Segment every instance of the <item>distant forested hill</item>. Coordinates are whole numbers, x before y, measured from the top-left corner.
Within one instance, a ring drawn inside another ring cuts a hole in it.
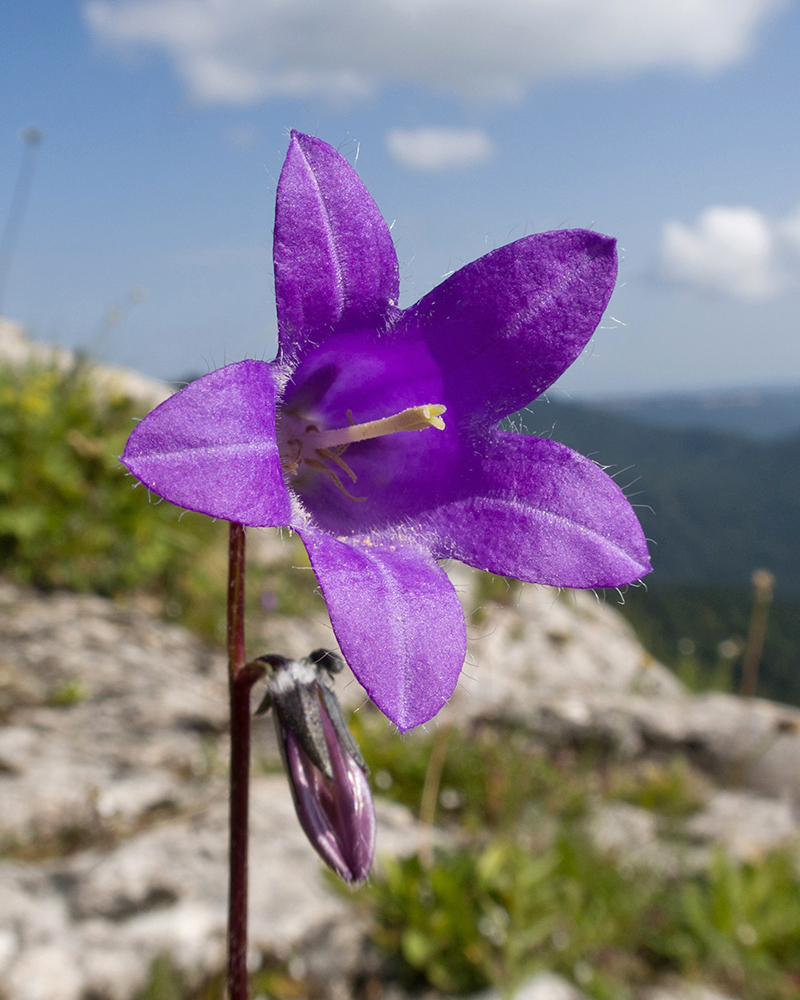
[[[774,387],[700,391],[631,397],[615,397],[592,401],[590,406],[605,412],[626,416],[648,424],[677,428],[735,432],[750,437],[763,440],[776,439],[800,432],[800,386],[779,388]]]
[[[646,578],[647,588],[628,588],[621,609],[635,627],[642,641],[655,656],[672,666],[691,686],[722,686],[738,690],[741,655],[726,660],[720,652],[731,639],[742,650],[750,619],[752,570],[765,567],[776,575],[775,601],[771,610],[758,685],[759,695],[800,705],[800,434],[773,440],[761,440],[713,430],[669,428],[591,406],[540,401],[511,419],[516,428],[564,443],[607,467],[635,504],[643,504],[636,510],[651,544],[654,573]]]
[[[512,419],[517,428],[562,442],[609,468],[635,504],[649,505],[637,508],[646,534],[656,543],[651,546],[654,568],[652,583],[713,584],[749,588],[752,570],[763,567],[775,573],[779,593],[800,595],[800,434],[774,441],[758,441],[731,433],[661,427],[592,407],[539,400]]]

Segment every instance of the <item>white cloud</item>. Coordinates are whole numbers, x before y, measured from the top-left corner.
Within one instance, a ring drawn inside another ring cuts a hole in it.
[[[440,171],[467,166],[485,161],[494,155],[495,147],[488,135],[481,129],[470,129],[423,127],[412,130],[394,129],[387,134],[387,145],[392,155],[404,166],[421,171]]]
[[[709,72],[742,59],[751,49],[757,28],[768,15],[786,5],[787,0],[88,0],[83,8],[86,21],[101,41],[115,45],[144,45],[167,53],[193,99],[200,102],[243,104],[285,95],[352,99],[364,95],[389,82],[412,83],[475,97],[518,97],[530,82],[538,78],[628,74],[657,66]]]
[[[783,219],[772,220],[751,207],[712,206],[702,212],[693,227],[671,219],[664,225],[661,244],[661,259],[662,273],[666,278],[697,287],[743,298],[757,299],[774,296],[798,277],[798,253],[800,249],[800,209]]]

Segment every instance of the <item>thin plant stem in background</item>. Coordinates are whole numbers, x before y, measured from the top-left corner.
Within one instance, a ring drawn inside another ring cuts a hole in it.
[[[766,631],[770,605],[773,598],[774,575],[769,571],[761,569],[752,573],[753,593],[753,604],[749,629],[742,667],[742,676],[740,693],[742,697],[754,697],[756,693],[758,674]]]
[[[444,726],[439,728],[434,738],[421,796],[419,820],[427,835],[422,839],[419,854],[424,867],[430,867],[433,863],[432,839],[436,808],[440,785],[447,753],[450,734],[450,727]]]
[[[12,197],[8,215],[0,239],[0,315],[2,315],[5,292],[12,261],[21,229],[30,190],[35,164],[36,152],[43,138],[43,134],[36,126],[29,126],[20,134],[24,145],[23,157]]]

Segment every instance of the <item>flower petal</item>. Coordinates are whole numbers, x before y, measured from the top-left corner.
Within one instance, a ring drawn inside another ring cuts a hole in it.
[[[439,557],[453,557],[478,568],[536,583],[579,588],[618,586],[636,581],[651,570],[645,539],[632,507],[616,483],[594,463],[561,444],[535,437],[496,431],[488,454],[462,475],[463,497],[431,513],[427,521],[436,536],[432,548]]]
[[[274,365],[246,360],[218,370],[194,382],[161,404],[139,423],[131,435],[120,461],[152,491],[177,505],[215,517],[255,526],[285,526],[291,518],[291,501],[283,477],[275,430],[275,409],[280,376]]]
[[[596,329],[611,295],[617,272],[615,240],[592,231],[572,230],[530,236],[500,248],[461,268],[404,314],[400,325],[408,338],[423,337],[447,384],[447,399],[456,401],[460,413],[485,424],[496,424],[498,420],[528,404],[556,380],[579,355]]]
[[[379,211],[356,172],[340,154],[321,140],[294,132],[278,185],[274,242],[276,297],[282,356],[290,360],[302,356],[310,346],[317,346],[333,333],[368,327],[379,332],[397,306],[399,283],[398,264],[390,233]]]
[[[466,632],[463,612],[452,584],[427,551],[414,542],[386,534],[338,539],[312,528],[298,527],[326,601],[334,630],[344,657],[376,705],[404,732],[427,721],[441,709],[454,690],[465,658]]]

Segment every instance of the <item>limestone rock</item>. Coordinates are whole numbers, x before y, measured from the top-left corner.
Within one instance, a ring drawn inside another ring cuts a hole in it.
[[[86,991],[114,1000],[129,1000],[145,982],[152,961],[165,951],[190,979],[198,980],[222,965],[226,883],[226,734],[228,711],[225,659],[182,629],[155,618],[142,607],[73,594],[37,595],[3,584],[0,595],[0,839],[11,851],[0,864],[0,995],[5,1000],[79,1000]],[[623,619],[591,594],[561,595],[547,588],[522,587],[517,605],[487,602],[470,644],[471,662],[441,720],[463,726],[486,720],[523,726],[540,740],[556,743],[599,740],[630,757],[684,753],[711,774],[747,788],[717,793],[688,824],[699,845],[720,841],[743,858],[793,839],[800,786],[800,711],[722,695],[693,696],[644,652]],[[296,820],[285,780],[255,769],[252,800],[251,939],[254,954],[306,955],[310,976],[328,965],[340,988],[373,961],[346,896],[332,891]],[[664,846],[657,821],[647,811],[617,803],[589,820],[597,843],[629,863],[660,864],[665,873],[686,862]],[[324,613],[314,620],[272,618],[269,649],[296,657],[333,641]],[[405,809],[379,801],[378,853],[405,854],[429,843],[430,830],[421,830]],[[542,975],[527,983],[520,1000],[573,1000],[581,995],[559,977]],[[481,602],[478,575],[458,566],[451,571],[469,615]],[[272,725],[266,720],[255,723],[256,761],[278,765]],[[352,706],[367,697],[351,677],[336,687]],[[280,548],[269,541],[264,559],[281,559]],[[337,950],[338,965],[321,958],[327,951]]]
[[[0,995],[5,1000],[78,1000],[86,994],[127,1000],[144,986],[153,960],[164,953],[194,982],[218,970],[223,964],[227,899],[227,790],[224,778],[228,708],[225,659],[179,627],[162,622],[144,610],[85,595],[36,595],[5,584],[0,592],[0,661],[7,697],[0,733],[0,836],[16,855],[44,853],[44,861],[0,860]],[[323,926],[347,923],[352,911],[346,895],[333,892],[295,817],[290,793],[283,775],[259,775],[256,768],[251,797],[251,945],[256,962],[260,953],[287,954]],[[430,837],[402,806],[378,801],[377,855],[411,853]],[[272,726],[266,719],[255,722],[260,757],[278,761]]]
[[[796,841],[798,832],[796,817],[788,802],[741,791],[717,790],[703,810],[690,819],[686,830],[693,836],[710,840],[725,847],[728,853],[740,860],[753,863],[762,860],[765,855],[777,848],[788,846]]]
[[[597,848],[614,859],[623,871],[648,870],[669,878],[685,873],[701,870],[707,866],[709,859],[708,850],[662,838],[660,834],[658,817],[651,811],[622,802],[606,804],[595,812],[588,822],[588,834]]]
[[[736,1000],[732,997],[718,992],[709,988],[689,983],[680,979],[668,986],[660,986],[644,991],[640,1000]]]
[[[173,394],[173,388],[159,380],[150,378],[130,369],[95,362],[92,367],[92,380],[99,393],[109,396],[127,396],[142,406],[144,413]],[[73,352],[58,346],[43,343],[32,340],[22,326],[6,318],[0,317],[0,363],[20,367],[32,362],[47,365],[53,365],[63,371],[69,370],[76,360]]]
[[[22,840],[56,835],[66,827],[92,829],[131,824],[154,810],[175,809],[198,794],[209,769],[209,757],[222,752],[215,744],[227,725],[227,698],[224,660],[184,630],[133,608],[126,609],[97,597],[61,594],[42,597],[7,587],[0,597],[0,660],[12,688],[16,678],[26,678],[25,696],[6,710],[5,726],[0,727],[0,838]]]
[[[800,804],[800,710],[759,699],[745,699],[722,693],[692,695],[667,668],[653,660],[615,609],[588,592],[556,593],[553,589],[526,585],[511,605],[489,605],[480,628],[472,628],[467,663],[454,696],[437,719],[442,723],[462,724],[483,719],[519,725],[552,744],[594,741],[613,748],[619,757],[685,754],[693,763],[726,784],[743,784],[758,793]],[[475,572],[457,564],[449,569],[469,618],[476,608]]]
[[[514,995],[513,1000],[588,1000],[587,995],[578,990],[563,977],[549,972],[544,972],[538,974],[527,981],[520,987]],[[502,1000],[502,994],[497,990],[491,989],[475,995],[471,1000]]]
[[[531,979],[520,988],[515,995],[515,1000],[588,1000],[585,994],[578,990],[562,977],[552,973],[541,973]]]
[[[64,1000],[78,1000],[87,992],[117,1000],[126,1000],[145,985],[151,964],[158,956],[166,955],[195,982],[217,971],[224,963],[227,904],[227,808],[225,784],[219,780],[207,798],[207,805],[190,816],[155,825],[108,851],[94,849],[42,864],[0,861],[0,992],[8,1000],[56,996]],[[346,895],[333,893],[322,873],[322,866],[297,823],[289,790],[283,776],[257,778],[252,787],[251,816],[250,945],[256,962],[260,953],[288,955],[300,942],[327,926],[348,926],[352,916]],[[377,853],[407,854],[417,849],[422,834],[405,809],[394,805],[378,809]]]

